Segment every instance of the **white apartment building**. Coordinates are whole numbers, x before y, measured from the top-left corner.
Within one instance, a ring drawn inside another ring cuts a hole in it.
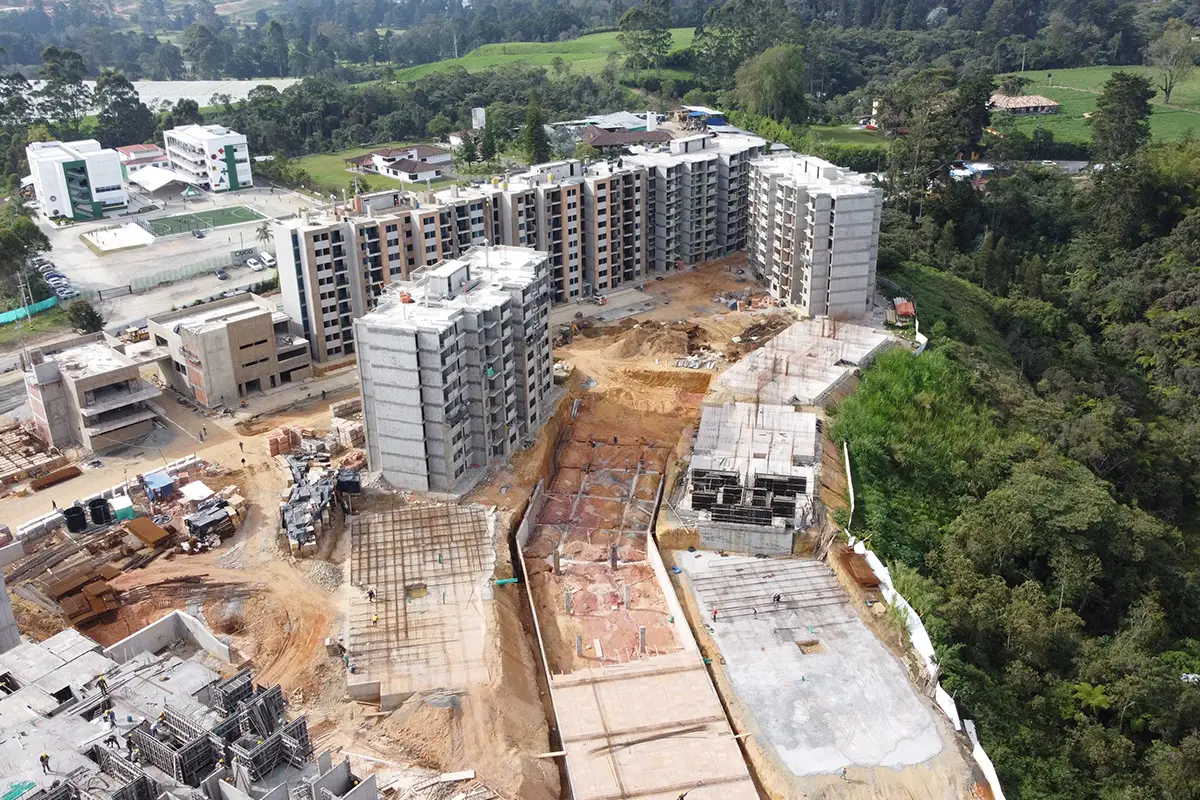
[[[799,307],[807,316],[826,316],[837,319],[859,319],[870,313],[874,291],[881,215],[882,191],[872,186],[867,177],[814,157],[790,153],[753,160],[750,165],[748,240],[749,261],[759,278],[769,284],[773,297]]]
[[[101,218],[109,211],[127,206],[128,198],[124,183],[120,159],[116,151],[104,148],[94,139],[69,142],[32,142],[26,148],[26,157],[30,168],[33,185],[43,215],[50,219],[65,217],[74,220],[92,220]]]
[[[765,153],[766,141],[757,137],[734,134],[711,135],[706,133],[669,141],[665,147],[646,148],[623,161],[647,169],[647,215],[654,232],[649,239],[649,262],[652,269],[662,271],[726,255],[745,248],[749,161]]]
[[[373,311],[354,322],[369,466],[395,487],[424,491],[462,491],[489,463],[509,456],[526,436],[532,435],[551,413],[552,369],[549,328],[549,270],[547,254],[527,248],[490,246],[472,249],[458,258],[416,270],[411,280],[392,286]]]
[[[219,125],[196,125],[192,124],[164,131],[164,143],[171,169],[185,177],[194,185],[216,192],[234,190],[252,185],[253,179],[246,136]]]

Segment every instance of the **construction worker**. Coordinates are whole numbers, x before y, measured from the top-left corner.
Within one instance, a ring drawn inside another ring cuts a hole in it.
[[[97,679],[97,685],[100,690],[104,695],[108,695],[108,688],[107,681],[103,675]]]
[[[711,615],[712,620],[714,624],[717,619],[718,613],[718,609],[713,607]]]
[[[49,774],[50,770],[50,758],[47,753],[42,753],[39,758],[44,774]]]
[[[376,601],[376,590],[374,586],[368,586],[367,591],[368,600],[372,603]]]
[[[115,734],[111,734],[104,740],[104,744],[108,746],[111,749],[119,749],[119,743],[117,738]]]
[[[840,776],[843,781],[848,781],[848,766],[843,766],[840,771]]]
[[[379,616],[378,618],[378,614],[373,614],[372,617],[372,626],[376,626],[378,622]]]
[[[127,757],[132,760],[134,748],[134,743],[132,737],[127,737],[125,741],[127,752]]]
[[[240,441],[239,442],[239,446],[240,452],[244,452],[244,442]]]
[[[773,604],[777,606],[781,601],[781,593],[776,593],[773,597]]]

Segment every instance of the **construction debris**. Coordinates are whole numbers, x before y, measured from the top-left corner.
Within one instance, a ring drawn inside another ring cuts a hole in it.
[[[318,540],[334,522],[332,507],[335,500],[346,511],[349,502],[341,493],[355,494],[361,491],[357,469],[334,469],[328,452],[318,452],[316,446],[304,445],[308,451],[300,455],[276,455],[277,462],[288,478],[285,499],[281,504],[281,523],[291,551],[295,556],[307,556],[316,553]]]

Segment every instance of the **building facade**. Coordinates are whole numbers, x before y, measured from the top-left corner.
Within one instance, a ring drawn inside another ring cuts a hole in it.
[[[156,346],[167,349],[170,357],[162,362],[164,379],[178,392],[209,408],[235,404],[245,395],[312,378],[309,341],[292,333],[289,316],[277,310],[275,303],[253,294],[244,294],[148,318],[148,330]]]
[[[702,133],[670,141],[666,146],[627,157],[623,160],[647,169],[647,215],[653,227],[649,250],[650,269],[661,271],[720,257],[745,248],[747,203],[749,187],[749,161],[765,153],[766,141],[752,136]]]
[[[163,132],[165,147],[171,169],[188,179],[194,185],[216,192],[233,190],[253,185],[253,178],[246,136],[219,125],[187,125]]]
[[[42,436],[51,446],[61,448],[76,446],[97,450],[145,435],[152,430],[154,419],[164,413],[152,401],[161,396],[161,389],[140,378],[140,364],[111,343],[102,332],[71,339],[31,351],[24,376],[33,421]]]
[[[127,180],[129,175],[147,167],[169,168],[170,164],[167,152],[162,148],[153,144],[136,144],[115,148],[119,158],[123,174]]]
[[[868,178],[815,157],[787,154],[756,159],[750,165],[748,245],[750,265],[778,300],[799,307],[806,315],[852,320],[869,315],[874,294],[883,191],[872,186]]]
[[[116,151],[104,148],[95,140],[81,140],[72,142],[32,142],[25,149],[36,195],[43,215],[50,219],[65,217],[76,221],[100,219],[107,213],[127,206],[128,200],[120,159]]]
[[[376,309],[355,322],[368,461],[394,487],[425,491],[452,491],[462,488],[487,465],[511,454],[525,437],[533,434],[549,415],[552,384],[549,324],[549,264],[547,254],[527,248],[492,246],[473,249],[462,257],[417,270],[410,280],[392,287]]]

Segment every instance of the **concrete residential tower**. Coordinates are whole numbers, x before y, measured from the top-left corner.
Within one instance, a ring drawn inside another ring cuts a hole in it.
[[[25,149],[36,194],[43,214],[48,218],[65,217],[76,221],[99,219],[108,211],[126,206],[128,202],[120,158],[116,151],[102,148],[96,140],[83,140],[66,143],[58,142],[32,142]]]
[[[244,135],[219,125],[187,125],[163,132],[165,147],[171,168],[194,184],[215,192],[233,190],[252,185],[253,180],[247,141]]]
[[[494,246],[474,249],[459,258],[417,270],[412,280],[392,287],[373,312],[354,322],[369,465],[394,487],[426,491],[450,491],[466,486],[466,473],[509,455],[548,418],[552,382],[549,325],[549,273],[547,253],[525,248]]]
[[[827,316],[837,319],[860,319],[869,314],[874,291],[881,216],[882,190],[872,186],[868,178],[815,157],[789,154],[753,160],[750,165],[748,244],[750,266],[770,287],[772,295],[783,302],[800,307],[807,316]]]

